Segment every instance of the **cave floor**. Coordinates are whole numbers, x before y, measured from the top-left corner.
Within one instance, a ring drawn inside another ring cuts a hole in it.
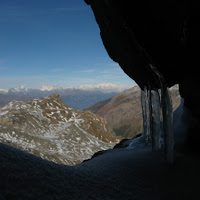
[[[153,152],[148,148],[133,150],[122,148],[104,151],[104,153],[78,165],[74,166],[59,165],[45,160],[0,143],[0,200],[9,199],[27,199],[60,199],[97,199],[102,200],[111,199],[115,200],[132,199],[187,199],[189,198],[196,199],[200,198],[198,181],[200,177],[200,159],[198,155],[185,154],[181,153],[177,153],[175,157],[175,162],[173,166],[168,165],[163,158],[162,152]]]

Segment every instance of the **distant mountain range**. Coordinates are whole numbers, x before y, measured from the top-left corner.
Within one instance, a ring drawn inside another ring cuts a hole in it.
[[[84,109],[98,102],[107,99],[119,93],[116,92],[112,92],[111,88],[110,86],[105,84],[106,85],[99,85],[99,87],[84,86],[80,87],[82,89],[72,88],[61,88],[50,86],[52,87],[43,87],[39,89],[28,88],[21,86],[17,88],[12,88],[8,90],[6,90],[0,89],[0,107],[1,107],[14,100],[20,101],[24,101],[25,102],[33,99],[36,98],[44,97],[54,93],[58,93],[63,101],[71,107],[75,109]],[[114,91],[114,85],[113,87],[113,91]]]
[[[106,100],[99,102],[92,106],[87,109],[89,110],[100,116],[104,117],[107,121],[109,125],[113,130],[117,136],[121,136],[125,138],[131,138],[142,132],[142,126],[143,122],[142,119],[141,96],[141,89],[137,86],[136,86],[132,88],[124,91],[119,94],[112,97]],[[179,106],[181,98],[178,89],[178,85],[174,85],[170,90],[172,98],[172,102],[174,111],[178,106]]]
[[[76,110],[68,106],[63,102],[58,94],[53,94],[46,97],[32,100],[27,102],[13,101],[2,108],[0,108],[0,142],[11,145],[18,148],[52,161],[59,163],[71,165],[79,163],[86,159],[90,158],[94,153],[100,150],[111,148],[119,141],[117,137],[114,136],[105,119],[89,111]]]

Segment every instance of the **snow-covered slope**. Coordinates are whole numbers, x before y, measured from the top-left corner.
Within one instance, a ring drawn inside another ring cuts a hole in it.
[[[12,101],[7,105],[0,109],[0,142],[6,143],[24,150],[44,158],[58,163],[62,163],[71,165],[79,163],[84,160],[89,158],[96,152],[100,150],[111,148],[114,146],[117,141],[116,137],[112,134],[107,125],[106,120],[88,111],[82,111],[73,109],[63,103],[58,94],[54,94],[40,99],[35,99],[26,103],[17,101]]]

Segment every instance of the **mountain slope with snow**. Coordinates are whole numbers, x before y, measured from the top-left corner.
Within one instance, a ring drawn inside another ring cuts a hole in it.
[[[0,109],[0,142],[11,145],[57,163],[67,164],[71,165],[79,163],[86,159],[90,158],[95,152],[105,149],[112,148],[118,140],[112,133],[107,124],[106,120],[88,111],[82,111],[73,109],[63,103],[58,94],[54,94],[39,99],[35,99],[26,103],[23,102],[13,101]]]

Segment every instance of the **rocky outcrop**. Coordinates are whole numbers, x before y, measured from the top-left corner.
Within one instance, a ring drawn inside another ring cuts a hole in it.
[[[58,94],[53,94],[39,99],[35,99],[26,103],[22,102],[14,101],[2,108],[0,108],[0,142],[8,144],[54,162],[59,163],[72,165],[77,164],[91,157],[95,152],[113,147],[118,140],[112,133],[109,128],[105,119],[92,113],[89,111],[82,111],[73,109],[65,104],[63,102]]]

